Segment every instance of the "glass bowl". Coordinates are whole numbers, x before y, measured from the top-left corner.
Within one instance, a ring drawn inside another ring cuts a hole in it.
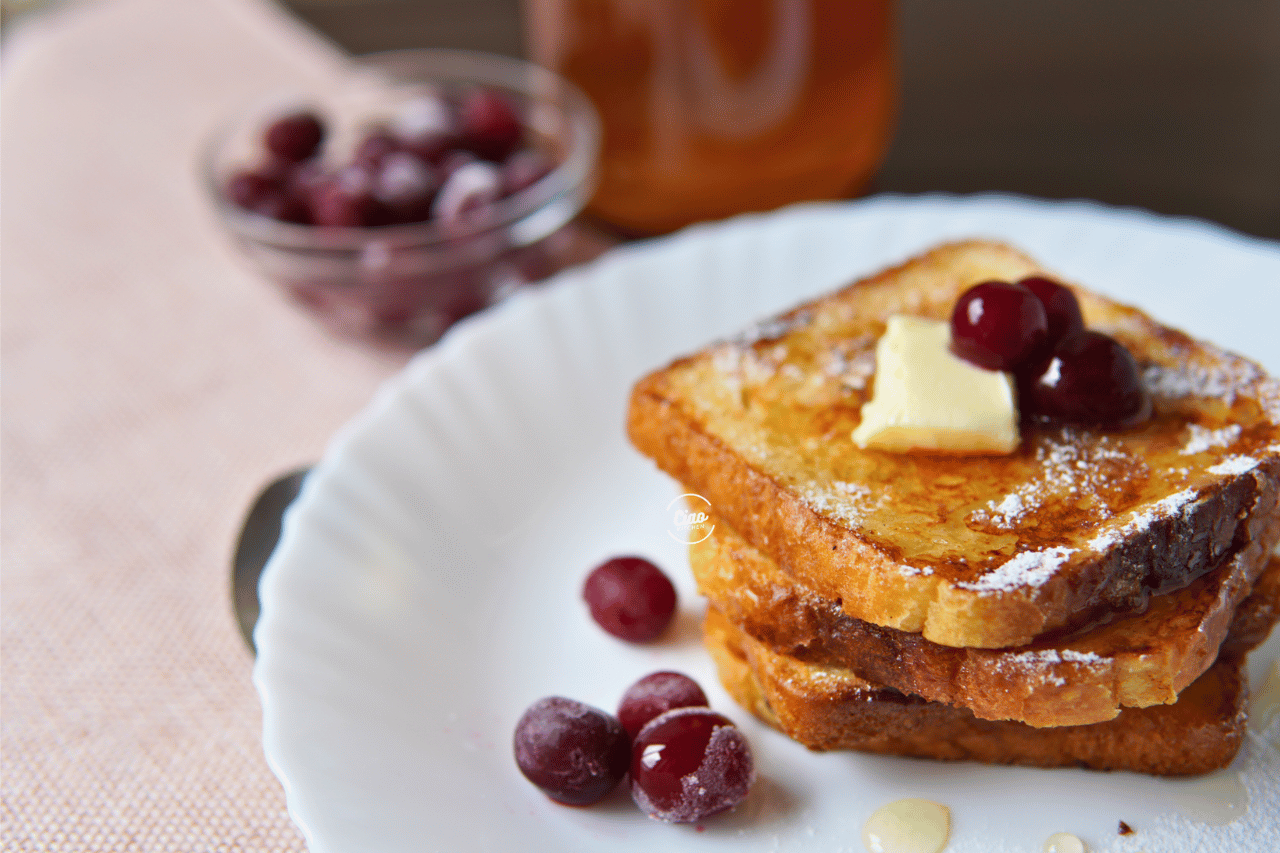
[[[455,321],[583,257],[582,243],[568,226],[593,194],[601,132],[593,107],[573,85],[535,65],[504,57],[453,50],[422,49],[362,56],[348,79],[322,92],[281,93],[256,103],[225,124],[206,148],[203,166],[205,184],[223,225],[253,264],[336,332],[416,347],[432,343]],[[451,101],[486,88],[504,96],[523,125],[523,145],[544,156],[551,170],[521,189],[468,212],[465,218],[371,225],[318,225],[285,221],[243,207],[228,198],[228,184],[237,174],[264,167],[263,132],[275,119],[304,109],[321,117],[327,131],[320,152],[306,161],[312,174],[332,176],[358,156],[359,143],[377,128],[403,129],[404,111],[430,97]]]

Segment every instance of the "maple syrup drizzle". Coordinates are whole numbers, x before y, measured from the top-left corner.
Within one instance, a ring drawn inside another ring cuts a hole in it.
[[[1053,833],[1043,844],[1043,853],[1085,853],[1086,848],[1083,841],[1075,835],[1065,832]]]
[[[949,837],[950,813],[946,806],[925,799],[907,798],[884,805],[875,811],[864,825],[862,839],[869,853],[938,853],[945,847]]]

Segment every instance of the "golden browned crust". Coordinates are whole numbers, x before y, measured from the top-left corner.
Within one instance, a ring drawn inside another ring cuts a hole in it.
[[[870,392],[868,357],[888,315],[901,312],[944,319],[962,289],[987,277],[1014,280],[1040,270],[1030,259],[1000,244],[972,241],[944,247],[788,313],[744,341],[719,344],[649,375],[633,389],[627,425],[632,442],[669,474],[709,501],[716,512],[796,580],[863,621],[914,633],[947,646],[996,648],[1025,645],[1041,634],[1085,624],[1108,612],[1141,609],[1151,596],[1190,584],[1247,541],[1269,551],[1280,534],[1280,385],[1251,363],[1157,324],[1141,313],[1075,287],[1088,324],[1120,339],[1138,359],[1155,400],[1156,417],[1141,429],[1110,435],[1068,428],[1030,431],[1018,452],[1008,457],[923,456],[858,450],[848,437]]]
[[[848,616],[836,603],[804,588],[718,518],[710,535],[690,548],[690,563],[700,592],[737,627],[772,650],[803,662],[845,668],[862,678],[934,701],[965,706],[981,719],[1015,720],[1039,727],[1090,724],[1114,718],[1121,708],[1168,704],[1213,663],[1240,604],[1256,586],[1258,592],[1241,614],[1264,613],[1255,619],[1260,630],[1274,606],[1274,589],[1280,582],[1280,558],[1269,557],[1251,543],[1184,589],[1153,598],[1143,613],[1122,615],[1083,632],[1011,649],[960,649],[933,643],[916,634],[885,628]],[[1237,623],[1235,633],[1247,640],[1256,635]]]
[[[772,652],[737,629],[714,609],[708,610],[704,635],[723,684],[734,700],[766,722],[813,750],[849,750],[937,759],[1051,767],[1074,766],[1100,770],[1125,770],[1163,776],[1204,774],[1228,765],[1239,749],[1246,726],[1246,696],[1240,656],[1224,656],[1187,688],[1175,704],[1125,710],[1111,721],[1083,726],[1035,728],[1017,722],[979,720],[965,709],[919,699],[861,680],[848,671],[806,664]]]

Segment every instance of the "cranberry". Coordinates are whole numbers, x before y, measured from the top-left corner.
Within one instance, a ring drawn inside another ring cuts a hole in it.
[[[730,720],[706,708],[686,707],[668,711],[649,722],[639,733],[632,746],[630,770],[633,800],[651,817],[670,822],[694,822],[734,807],[745,798],[754,779],[754,769],[750,749],[743,735]]]
[[[509,196],[529,187],[547,174],[552,170],[552,163],[546,155],[533,149],[522,149],[511,155],[501,166],[502,196]]]
[[[300,223],[310,223],[310,212],[304,198],[294,190],[286,174],[268,165],[256,170],[238,172],[230,178],[224,188],[225,196],[240,207],[263,216],[281,221]]]
[[[520,147],[524,135],[516,107],[503,93],[479,87],[462,95],[426,88],[400,106],[388,124],[368,128],[347,162],[328,169],[318,155],[327,131],[318,114],[302,109],[274,120],[263,130],[264,160],[254,168],[231,175],[222,188],[227,200],[249,211],[279,220],[331,227],[364,227],[438,220],[451,236],[462,236],[490,214],[496,201],[530,186],[555,167],[544,153]]]
[[[1028,289],[1037,296],[1045,309],[1048,327],[1046,347],[1050,349],[1063,339],[1070,336],[1084,331],[1085,327],[1079,304],[1073,292],[1062,284],[1044,277],[1036,276],[1022,279],[1018,284]]]
[[[451,149],[436,161],[432,161],[438,166],[442,179],[446,180],[465,165],[480,161],[473,152],[463,149]]]
[[[224,188],[226,198],[242,208],[253,210],[266,199],[283,191],[283,184],[278,177],[264,173],[258,170],[245,170],[233,174],[228,180]]]
[[[264,145],[269,152],[282,159],[295,162],[307,159],[315,153],[324,137],[324,128],[319,118],[310,112],[303,111],[284,116],[268,126],[264,136]]]
[[[951,317],[952,349],[956,355],[981,367],[994,370],[1011,370],[1043,347],[1048,331],[1046,312],[1039,299],[1027,288],[999,281],[988,281],[969,288],[957,301]]]
[[[676,592],[671,582],[659,568],[647,560],[637,557],[620,557],[609,560],[592,571],[584,583],[583,596],[595,621],[607,632],[622,639],[637,642],[649,641],[658,637],[670,622],[676,608]]]
[[[358,144],[353,154],[353,164],[371,171],[376,170],[388,156],[402,149],[401,143],[395,138],[384,131],[376,130],[366,135]]]
[[[401,222],[413,222],[429,219],[432,202],[440,186],[440,180],[434,169],[409,152],[392,152],[385,157],[375,173],[373,191],[375,198],[390,211],[395,220]]]
[[[410,141],[432,135],[456,135],[457,121],[451,104],[444,98],[434,94],[425,94],[400,104],[393,125],[393,130],[398,137],[406,141]]]
[[[448,133],[428,133],[403,142],[403,147],[427,163],[439,166],[446,157],[460,149],[456,148],[460,143],[456,134]]]
[[[599,801],[612,790],[627,772],[629,757],[628,738],[617,719],[603,711],[578,701],[561,697],[547,697],[532,704],[522,715],[515,728],[513,742],[515,760],[522,774],[554,801],[568,805],[586,805]]]
[[[618,718],[630,737],[634,738],[648,722],[662,713],[677,707],[707,706],[708,702],[704,692],[694,680],[678,672],[662,671],[645,676],[628,688],[619,703]]]
[[[447,225],[457,225],[476,216],[480,211],[489,207],[500,196],[500,178],[496,166],[480,160],[464,164],[447,176],[431,207],[431,216],[441,220]]]
[[[1137,364],[1127,349],[1113,338],[1099,332],[1085,331],[1061,340],[1047,359],[1032,370],[1022,382],[1023,406],[1035,419],[1060,421],[1109,429],[1122,429],[1138,425],[1150,417],[1151,401],[1142,384]]]
[[[385,218],[385,214],[373,193],[373,178],[367,170],[357,166],[350,166],[322,181],[311,194],[311,214],[315,224],[326,227],[358,227],[377,224]]]
[[[467,147],[483,158],[495,162],[500,162],[508,157],[519,145],[522,135],[520,121],[510,102],[500,93],[487,89],[477,89],[468,94],[462,103],[459,116],[463,138]]]
[[[278,221],[299,224],[313,224],[310,214],[309,206],[305,200],[291,193],[286,192],[256,209],[255,211]]]
[[[428,163],[438,165],[444,156],[461,145],[458,123],[452,106],[443,98],[436,96],[425,96],[404,104],[392,128],[403,147]]]

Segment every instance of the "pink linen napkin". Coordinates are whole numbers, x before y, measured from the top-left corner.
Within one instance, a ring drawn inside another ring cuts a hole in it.
[[[219,231],[197,181],[196,153],[221,113],[272,88],[324,83],[342,70],[341,53],[262,0],[100,0],[68,6],[21,28],[6,44],[3,69],[3,196],[0,211],[0,281],[3,287],[2,498],[2,783],[0,842],[6,850],[303,850],[303,841],[286,816],[283,792],[262,758],[260,709],[250,681],[251,657],[237,631],[228,596],[229,560],[242,515],[256,490],[272,474],[317,459],[331,433],[356,412],[403,359],[332,339],[243,263]]]

